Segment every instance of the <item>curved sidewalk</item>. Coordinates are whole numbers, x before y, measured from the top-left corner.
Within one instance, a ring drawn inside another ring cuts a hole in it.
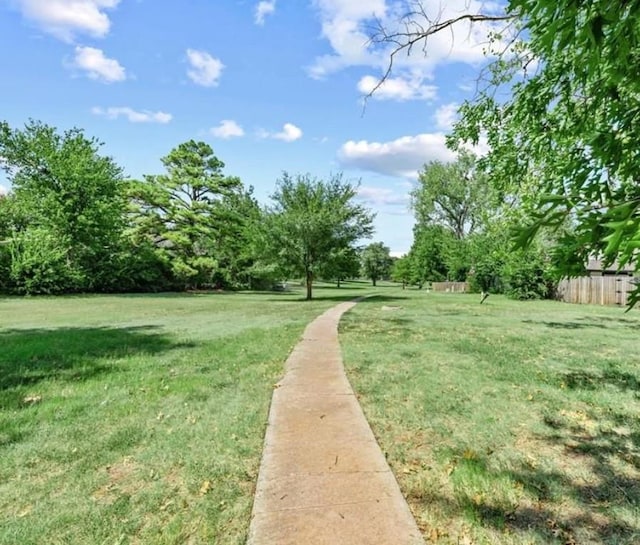
[[[307,326],[302,339],[287,359],[285,376],[274,390],[254,503],[248,543],[256,545],[425,545],[405,500],[368,424],[344,372],[338,339],[337,325],[342,314],[354,306],[355,302],[340,304],[327,311]]]

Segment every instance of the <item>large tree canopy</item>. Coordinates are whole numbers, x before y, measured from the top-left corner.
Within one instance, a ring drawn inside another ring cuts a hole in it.
[[[272,197],[274,204],[269,213],[267,225],[268,237],[268,251],[283,269],[292,274],[299,274],[304,276],[308,301],[312,298],[312,287],[313,279],[331,264],[340,253],[354,247],[358,240],[369,237],[373,230],[372,224],[373,216],[365,207],[354,202],[357,187],[343,179],[341,175],[332,176],[328,181],[319,180],[308,175],[298,175],[294,177],[285,172],[277,184],[277,188]]]
[[[455,162],[449,163],[433,161],[425,165],[419,176],[418,186],[411,192],[412,204],[418,225],[441,225],[449,229],[457,239],[462,239],[480,228],[492,206],[492,193],[486,177],[476,170],[476,158],[469,153],[463,152]]]
[[[411,260],[409,256],[403,256],[393,261],[390,276],[392,281],[402,283],[402,288],[406,290],[406,287],[412,280]]]
[[[410,253],[414,281],[420,286],[427,282],[446,280],[453,281],[464,281],[470,271],[475,268],[473,256],[469,251],[469,238],[485,231],[500,212],[498,196],[482,171],[478,169],[476,156],[462,150],[457,159],[450,163],[433,161],[425,165],[419,176],[418,184],[412,192],[412,205],[415,215],[414,239]]]
[[[460,267],[457,259],[451,259],[459,253],[455,251],[456,242],[459,242],[448,229],[436,224],[418,224],[413,229],[413,242],[408,256],[410,261],[411,282],[417,284],[421,289],[426,282],[434,282],[446,280],[458,280],[457,271]],[[465,267],[464,274],[468,271]]]
[[[390,250],[382,241],[370,244],[363,249],[362,254],[362,267],[363,273],[366,277],[371,279],[373,286],[376,286],[378,280],[382,279],[390,274],[392,264],[392,260],[390,256]]]
[[[86,137],[81,129],[72,129],[60,134],[55,128],[31,120],[23,130],[13,129],[6,123],[0,123],[0,165],[6,172],[13,188],[12,195],[3,199],[3,236],[9,238],[8,251],[11,255],[7,276],[11,290],[30,293],[115,289],[111,284],[115,267],[114,256],[117,252],[125,222],[124,178],[121,170],[111,158],[99,154],[100,143],[95,139]]]
[[[233,240],[233,235],[238,235],[242,218],[239,211],[244,205],[240,196],[242,185],[239,178],[223,175],[224,163],[216,157],[211,147],[207,143],[190,140],[174,148],[162,161],[167,174],[145,176],[144,181],[132,184],[131,193],[135,206],[136,230],[141,234],[151,238],[159,251],[167,255],[174,277],[188,287],[211,285],[222,266],[221,260],[229,259],[229,254],[225,250],[224,243]]]
[[[640,0],[626,2],[555,0],[509,0],[501,13],[468,13],[461,16],[469,20],[508,20],[513,33],[507,28],[493,35],[494,51],[501,52],[489,68],[490,77],[486,88],[480,88],[474,100],[463,105],[461,121],[454,131],[453,146],[469,141],[476,143],[486,134],[490,150],[483,162],[485,170],[497,188],[516,197],[528,213],[528,225],[520,232],[522,244],[531,240],[542,226],[565,226],[568,219],[575,227],[563,242],[571,245],[576,260],[583,264],[589,255],[602,254],[606,263],[635,264],[637,270],[640,244],[640,83],[636,68],[640,61]],[[424,10],[414,8],[421,2],[407,2],[408,14],[399,32],[383,28],[376,40],[393,44],[395,52],[408,51],[419,45],[429,52],[429,36],[451,28],[459,18],[446,21],[421,20]],[[506,88],[512,91],[505,100],[495,91]],[[575,271],[574,263],[566,262],[567,271]],[[637,301],[640,294],[637,289],[632,301]]]
[[[320,266],[319,276],[326,280],[335,280],[338,288],[343,280],[359,277],[360,269],[360,259],[358,249],[352,246],[337,248],[331,253],[327,261]]]

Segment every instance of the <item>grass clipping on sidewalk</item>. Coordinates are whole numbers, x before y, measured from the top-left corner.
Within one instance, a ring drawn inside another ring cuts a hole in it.
[[[633,544],[640,540],[640,312],[623,313],[623,309],[544,302],[514,302],[494,295],[480,307],[478,296],[408,292],[392,311],[382,305],[360,305],[341,320],[340,336],[349,377],[427,541],[442,544]]]

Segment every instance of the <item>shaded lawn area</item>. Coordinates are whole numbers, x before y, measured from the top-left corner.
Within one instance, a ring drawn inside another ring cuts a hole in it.
[[[231,294],[95,296],[48,298],[0,298],[0,544],[82,543],[135,544],[239,544],[245,542],[272,388],[282,374],[284,361],[308,322],[338,301],[362,294],[363,289],[319,289],[316,301],[303,302],[299,291],[281,294]]]
[[[396,310],[383,309],[385,302],[360,305],[342,318],[340,336],[349,377],[429,544],[640,544],[640,310],[623,313],[623,309],[544,302],[516,302],[492,295],[481,307],[477,296],[406,291],[411,297],[395,304]]]

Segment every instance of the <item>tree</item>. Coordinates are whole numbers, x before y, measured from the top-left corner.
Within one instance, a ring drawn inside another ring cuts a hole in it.
[[[451,231],[439,225],[415,225],[414,230],[414,239],[409,255],[411,262],[412,282],[417,284],[421,290],[425,282],[458,281],[465,281],[472,266],[469,250],[469,238],[458,240]]]
[[[480,291],[485,294],[494,293],[504,293],[514,299],[538,299],[553,296],[555,289],[554,269],[551,258],[551,242],[539,235],[528,247],[514,249],[510,234],[513,229],[513,225],[518,223],[519,213],[496,219],[486,226],[484,230],[471,236],[468,241],[468,251],[471,268],[468,280],[473,291]]]
[[[0,155],[3,159],[1,164],[13,186],[13,193],[6,200],[10,216],[3,221],[10,235],[9,245],[12,256],[10,279],[11,289],[29,293],[113,289],[113,261],[118,252],[124,225],[125,200],[124,193],[125,182],[122,171],[111,158],[99,155],[100,141],[85,136],[82,130],[74,128],[61,134],[54,128],[31,120],[23,130],[13,129],[5,122],[0,122]]]
[[[577,250],[574,260],[565,262],[566,273],[574,272],[576,262],[584,263],[589,255],[602,255],[606,264],[632,264],[639,269],[640,229],[640,131],[638,101],[640,82],[631,66],[636,66],[640,57],[640,0],[618,3],[601,0],[578,2],[571,0],[509,0],[501,13],[467,13],[446,21],[425,21],[414,2],[399,31],[380,29],[377,41],[394,44],[389,69],[395,55],[421,45],[429,52],[428,36],[451,28],[461,17],[471,21],[501,20],[509,22],[514,33],[507,28],[493,35],[493,50],[499,53],[490,67],[487,87],[480,89],[474,100],[463,105],[461,121],[455,129],[451,143],[455,148],[462,142],[477,143],[485,134],[491,150],[483,161],[483,168],[498,189],[516,196],[528,215],[528,222],[519,232],[519,244],[529,244],[541,228],[564,226],[569,219],[573,224],[572,236],[562,240]],[[640,297],[640,285],[630,300],[633,305]],[[496,90],[511,88],[508,99]]]
[[[446,279],[448,275],[447,257],[449,252],[447,250],[453,235],[440,225],[418,225],[413,228],[414,239],[409,254],[411,273],[411,281],[421,289],[425,282],[442,281]]]
[[[412,278],[411,261],[409,256],[403,256],[393,261],[391,272],[391,279],[395,282],[402,283],[403,290],[411,282]]]
[[[485,294],[494,293],[502,293],[504,289],[504,267],[509,253],[513,251],[509,239],[508,230],[501,224],[502,230],[495,223],[486,230],[471,237],[469,241],[469,253],[471,268],[467,279],[473,291]]]
[[[143,237],[153,242],[158,253],[169,258],[173,275],[182,287],[195,287],[212,284],[217,273],[221,272],[224,259],[229,256],[225,243],[233,240],[240,228],[241,218],[239,213],[242,188],[240,178],[223,175],[224,163],[216,157],[211,147],[205,143],[191,140],[176,146],[162,161],[168,173],[160,175],[146,175],[143,181],[132,184],[130,193],[134,206],[134,218],[135,230]]]
[[[223,197],[221,202],[222,212],[220,219],[224,221],[225,228],[217,230],[215,237],[215,250],[218,262],[218,271],[214,277],[214,282],[235,287],[252,287],[261,275],[255,275],[256,268],[261,252],[263,223],[265,215],[253,195],[253,187],[246,189],[239,189]]]
[[[390,274],[391,264],[390,250],[381,242],[377,242],[369,245],[362,250],[362,267],[364,275],[372,280],[373,286],[376,286],[378,280],[388,276]]]
[[[451,163],[443,163],[439,161],[433,161],[426,165],[419,175],[419,186],[412,191],[412,204],[418,224],[430,224],[441,225],[447,228],[460,240],[479,229],[493,204],[491,191],[487,179],[475,168],[476,158],[468,152],[462,152],[456,161]]]
[[[476,157],[468,152],[462,151],[454,162],[448,163],[433,161],[425,165],[419,176],[419,185],[412,191],[412,206],[416,219],[416,225],[411,253],[415,280],[420,287],[427,281],[464,281],[471,267],[467,241],[469,237],[482,230],[492,216],[496,214],[498,201],[497,197],[486,177],[478,170]]]
[[[291,274],[299,274],[303,276],[306,287],[306,299],[311,301],[313,280],[328,263],[335,258],[336,253],[353,247],[359,239],[370,237],[373,230],[372,224],[374,215],[364,207],[353,202],[358,187],[344,180],[341,174],[332,176],[327,182],[307,175],[298,175],[294,177],[285,172],[277,184],[277,189],[271,197],[274,202],[267,219],[268,251],[276,263]]]
[[[0,243],[10,236],[12,223],[12,202],[14,198],[13,195],[0,194]]]
[[[331,253],[327,261],[323,263],[319,271],[319,276],[326,280],[335,280],[339,289],[342,281],[350,278],[354,278],[358,276],[360,271],[360,259],[357,248],[352,247],[348,247],[337,249]]]
[[[12,195],[1,194],[0,197],[0,291],[8,291],[9,285],[10,256],[8,246],[10,242],[12,217],[10,204],[12,199]]]

